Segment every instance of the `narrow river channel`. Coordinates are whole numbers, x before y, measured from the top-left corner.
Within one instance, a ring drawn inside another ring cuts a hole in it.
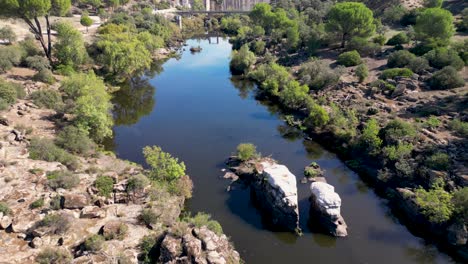
[[[222,224],[225,233],[229,236],[246,263],[389,263],[453,263],[452,259],[433,246],[414,236],[392,216],[384,202],[333,154],[323,149],[317,142],[307,141],[288,128],[275,109],[256,101],[249,83],[232,79],[229,70],[229,59],[231,47],[227,40],[220,40],[218,44],[211,44],[206,40],[188,40],[188,46],[179,59],[169,59],[154,77],[141,78],[117,93],[115,100],[115,136],[111,146],[120,158],[143,163],[142,148],[147,145],[159,145],[166,151],[184,161],[195,185],[194,196],[188,203],[188,209],[192,212],[205,211]],[[250,201],[249,190],[236,186],[229,192],[225,191],[230,181],[223,179],[223,162],[241,142],[253,142],[263,155],[269,155],[288,167],[298,178],[301,225],[305,235],[299,237],[286,233],[268,231],[262,224],[260,215]],[[309,206],[309,185],[300,183],[304,166],[315,160],[326,171],[325,176],[342,198],[342,214],[348,225],[349,237],[338,239],[311,232],[307,225]],[[187,48],[199,45],[203,48],[202,52],[193,54]]]

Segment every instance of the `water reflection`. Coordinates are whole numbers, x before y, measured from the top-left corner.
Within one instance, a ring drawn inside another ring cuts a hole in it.
[[[143,77],[135,77],[120,85],[120,91],[115,93],[113,100],[114,106],[114,117],[115,125],[119,126],[123,125],[128,126],[137,123],[141,117],[150,114],[155,105],[155,101],[154,97],[155,89],[149,82],[147,78]]]

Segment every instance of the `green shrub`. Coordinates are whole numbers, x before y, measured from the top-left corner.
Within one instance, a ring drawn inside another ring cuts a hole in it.
[[[360,57],[359,53],[355,50],[351,51],[345,52],[338,56],[337,61],[338,64],[346,66],[346,67],[355,66],[361,63],[362,63],[361,57]]]
[[[428,61],[428,60],[423,57],[417,57],[413,59],[412,59],[408,65],[406,67],[410,69],[415,73],[420,74],[430,69],[430,67]]]
[[[424,125],[425,127],[434,129],[440,126],[441,125],[441,121],[435,116],[431,115],[426,121]]]
[[[386,42],[387,40],[385,36],[383,35],[378,35],[372,39],[373,42],[379,44],[381,46],[383,46]]]
[[[364,82],[367,77],[368,77],[369,73],[369,72],[368,68],[366,64],[360,64],[356,69],[355,73],[358,78],[358,80],[360,83]]]
[[[463,187],[453,193],[453,197],[452,201],[454,206],[454,212],[458,215],[466,222],[468,221],[468,187]]]
[[[390,54],[388,58],[387,65],[387,66],[391,68],[396,68],[394,67],[400,68],[408,66],[411,62],[413,60],[417,57],[416,56],[408,51],[404,50],[399,50],[401,51],[396,51]]]
[[[429,65],[435,68],[440,69],[441,69],[447,66],[451,66],[457,70],[461,70],[464,66],[464,61],[461,59],[456,51],[452,49],[442,48],[438,48],[430,51],[423,56],[429,61]]]
[[[398,161],[403,159],[409,157],[413,149],[413,145],[410,143],[399,143],[396,145],[392,145],[384,147],[383,151],[385,156],[390,160],[393,161]]]
[[[38,55],[43,55],[41,51],[38,47],[34,38],[30,37],[26,37],[24,40],[19,42],[19,47],[21,51],[22,62],[26,60],[26,58]]]
[[[397,45],[401,45],[409,43],[410,40],[406,33],[402,32],[399,33],[393,36],[387,41],[387,45],[395,46]]]
[[[33,80],[43,82],[47,84],[52,84],[56,81],[52,73],[49,69],[43,69],[41,70],[33,76]]]
[[[39,208],[44,206],[44,197],[43,199],[42,197],[38,199],[30,204],[29,208],[32,209],[34,209]]]
[[[88,155],[93,152],[95,148],[95,144],[88,136],[87,132],[74,126],[67,126],[60,131],[57,135],[55,142],[58,146],[63,148],[74,154]]]
[[[10,26],[7,25],[1,28],[0,29],[0,40],[6,41],[7,42],[10,44],[11,44],[16,41],[16,37],[17,37],[14,31],[13,30]]]
[[[62,64],[57,66],[56,71],[58,74],[66,76],[70,76],[76,73],[76,72],[72,65],[64,65]]]
[[[438,152],[430,156],[426,159],[426,166],[432,169],[444,171],[447,171],[450,167],[450,157],[445,153]]]
[[[71,263],[72,258],[71,254],[67,251],[63,249],[59,249],[47,248],[41,251],[36,258],[36,262],[40,264],[67,264]]]
[[[468,137],[468,122],[464,122],[458,119],[454,119],[454,120],[450,122],[450,128],[458,135],[462,137]]]
[[[1,79],[0,80],[0,99],[2,99],[6,104],[10,105],[15,103],[17,99],[21,99],[25,97],[25,93],[24,89],[22,85],[10,82],[7,82]]]
[[[376,80],[371,83],[371,86],[374,87],[378,88],[382,90],[386,90],[391,91],[395,90],[396,88],[395,86],[385,81],[381,80]]]
[[[458,73],[456,69],[450,66],[448,66],[433,74],[433,75],[429,80],[428,82],[431,89],[450,89],[459,87],[463,87],[465,84],[465,82],[462,76]]]
[[[360,144],[365,147],[368,152],[372,155],[379,153],[383,142],[381,138],[379,138],[379,134],[380,128],[378,123],[376,119],[370,119],[365,125],[361,135],[360,138]]]
[[[394,5],[387,8],[384,11],[381,18],[383,23],[387,24],[398,25],[400,24],[400,22],[405,15],[408,11],[403,5],[397,4],[399,5]]]
[[[59,195],[57,195],[52,198],[51,197],[50,205],[50,209],[53,210],[58,210],[62,209],[62,197]]]
[[[49,214],[45,216],[42,220],[37,223],[37,227],[47,227],[48,229],[48,233],[51,234],[59,234],[57,235],[63,234],[69,229],[71,225],[69,217],[64,214],[60,214],[56,213],[57,214]]]
[[[397,77],[410,77],[414,74],[413,73],[410,69],[404,68],[394,68],[390,69],[387,69],[381,72],[380,79],[386,80],[389,79],[393,79]]]
[[[85,239],[83,246],[86,251],[97,252],[101,251],[102,247],[103,249],[103,244],[105,240],[101,235],[94,234]]]
[[[259,156],[256,150],[256,146],[254,144],[248,143],[242,143],[237,146],[237,156],[240,160],[245,161],[253,158],[257,158]]]
[[[146,163],[151,167],[149,174],[149,178],[152,180],[156,180],[170,182],[179,178],[185,175],[185,170],[186,168],[184,162],[179,162],[178,158],[173,158],[170,154],[165,152],[158,146],[148,146],[143,149],[143,153],[145,158]]]
[[[35,55],[36,56],[27,57],[26,60],[25,60],[28,67],[37,71],[45,70],[46,69],[50,69],[51,67],[48,59],[43,56]]]
[[[64,171],[59,170],[55,171],[49,172],[47,174],[48,183],[48,186],[53,189],[63,188],[64,189],[71,189],[79,184],[80,181],[78,176],[68,171]]]
[[[190,178],[190,177],[189,177],[185,175],[176,180],[171,182],[166,185],[168,192],[173,195],[182,196],[186,198],[190,198],[192,197],[193,183]]]
[[[329,114],[328,113],[324,108],[319,105],[314,103],[315,104],[312,104],[309,110],[310,111],[309,115],[306,119],[305,122],[307,126],[313,128],[315,127],[320,128],[324,126],[329,122],[330,118]]]
[[[222,235],[223,233],[222,227],[221,227],[220,223],[216,221],[211,219],[211,215],[204,213],[198,212],[195,216],[191,217],[186,217],[182,220],[184,221],[194,225],[194,226],[199,228],[203,226],[205,226],[209,229],[214,232],[218,235]]]
[[[347,48],[349,50],[356,50],[360,55],[365,57],[368,56],[374,56],[379,52],[381,51],[381,45],[377,43],[369,42],[366,38],[354,37],[348,42]]]
[[[443,185],[443,180],[441,179],[435,183],[429,191],[427,191],[420,187],[415,192],[416,197],[415,201],[417,205],[421,208],[423,214],[432,222],[438,223],[442,223],[448,221],[452,215],[454,207],[451,201],[452,195],[444,190]]]
[[[150,184],[149,180],[145,175],[141,174],[136,174],[138,175],[131,176],[128,180],[126,188],[127,193],[137,193],[143,191],[145,187],[146,187]]]
[[[29,155],[31,159],[50,161],[48,162],[56,161],[61,163],[65,165],[71,169],[76,169],[79,165],[78,161],[75,156],[70,154],[64,150],[56,146],[51,139],[44,138],[40,138],[34,137],[36,138],[32,138],[29,147]]]
[[[407,141],[411,142],[416,138],[417,134],[416,128],[412,124],[408,122],[403,121],[399,119],[396,119],[391,121],[380,131],[379,136],[384,140],[385,144],[389,145],[393,144],[393,145],[397,144],[401,141]]]
[[[5,215],[6,215],[10,214],[11,210],[8,205],[4,202],[0,202],[0,212],[4,214]]]
[[[159,216],[162,214],[157,212],[151,208],[144,208],[140,213],[139,219],[146,225],[156,224],[158,222]]]
[[[336,69],[331,69],[329,65],[322,61],[317,59],[313,59],[303,64],[299,70],[299,78],[302,83],[308,85],[312,89],[318,90],[326,87],[334,85],[338,83],[343,71],[341,67],[337,67]]]
[[[8,109],[10,105],[11,104],[9,104],[2,98],[0,98],[0,111],[3,111]]]
[[[95,181],[94,184],[98,191],[101,196],[109,197],[113,190],[114,181],[112,177],[106,176],[98,176]]]
[[[239,51],[234,50],[231,56],[230,67],[233,74],[240,74],[247,73],[249,69],[256,61],[256,57],[254,53],[250,51],[248,45],[243,45],[239,50]]]
[[[1,47],[0,45],[0,73],[5,72],[10,69],[14,66],[19,65],[19,64],[21,60],[21,50],[18,48],[14,46],[7,46]]]
[[[61,95],[58,91],[51,89],[43,89],[41,90],[35,91],[31,93],[30,98],[33,100],[34,104],[42,108],[54,109],[59,111],[59,110],[63,109],[64,106]]]

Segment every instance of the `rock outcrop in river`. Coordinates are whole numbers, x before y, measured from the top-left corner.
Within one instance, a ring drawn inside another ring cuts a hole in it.
[[[240,163],[238,160],[229,159],[228,163],[231,169],[238,175],[242,177],[248,176],[251,183],[252,196],[265,218],[276,228],[300,233],[299,222],[299,215],[297,189],[296,176],[290,172],[286,166],[277,163],[271,159],[264,158],[258,161],[253,160]]]
[[[310,187],[312,195],[311,198],[311,205],[310,212],[311,222],[319,224],[322,229],[331,234],[338,237],[343,237],[347,236],[347,226],[343,218],[340,213],[341,199],[339,195],[334,191],[334,187],[332,185],[322,182],[313,182]]]

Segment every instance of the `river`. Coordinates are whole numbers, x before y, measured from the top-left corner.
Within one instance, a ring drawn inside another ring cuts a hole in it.
[[[184,161],[195,185],[194,196],[187,204],[187,208],[192,212],[206,211],[222,224],[224,232],[229,236],[246,263],[400,263],[455,263],[451,258],[420,238],[414,236],[392,216],[384,201],[380,198],[333,154],[325,150],[314,141],[306,140],[296,131],[289,129],[281,119],[275,108],[255,100],[250,83],[233,79],[229,71],[229,58],[231,47],[227,40],[220,40],[218,44],[211,44],[206,40],[187,40],[188,46],[178,59],[171,59],[153,70],[151,76],[138,78],[130,85],[122,87],[114,99],[116,124],[111,148],[115,151],[118,157],[143,164],[142,147],[149,145],[159,145],[164,150]],[[230,181],[222,179],[225,160],[242,141],[254,143],[263,155],[269,155],[288,167],[298,178],[301,227],[305,234],[299,238],[289,233],[270,231],[263,226],[260,215],[250,201],[248,189],[236,186],[229,192],[225,190]],[[325,171],[325,177],[342,199],[342,214],[348,225],[349,237],[337,239],[321,234],[313,233],[307,225],[309,205],[309,185],[300,183],[304,167],[312,161],[316,161]],[[193,54],[187,48],[199,45],[203,48],[202,52]]]

